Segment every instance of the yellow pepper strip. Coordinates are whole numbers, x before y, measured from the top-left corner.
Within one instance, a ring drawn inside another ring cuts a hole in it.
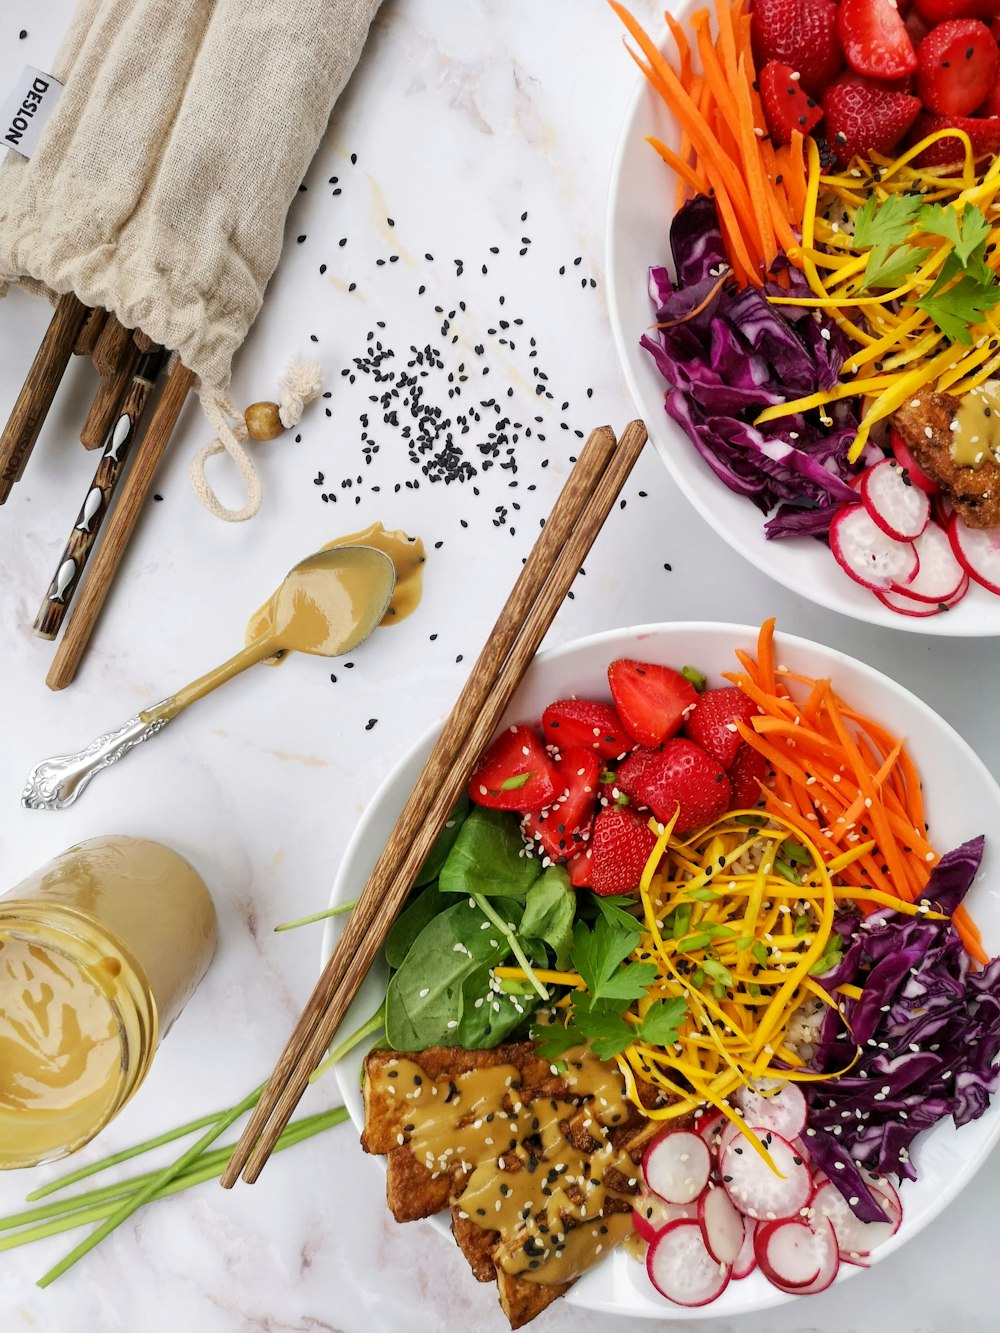
[[[580,974],[549,969],[533,968],[534,975],[544,984],[568,986],[578,989],[585,988],[586,984]],[[493,975],[499,979],[525,981],[530,980],[527,974],[521,967],[513,966],[506,967],[500,966],[492,969]]]

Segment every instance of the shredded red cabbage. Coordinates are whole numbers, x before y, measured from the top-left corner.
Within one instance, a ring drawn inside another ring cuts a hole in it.
[[[859,920],[837,922],[846,944],[839,966],[821,979],[828,989],[848,981],[864,987],[861,999],[843,1001],[843,1023],[832,1010],[825,1017],[812,1065],[829,1074],[848,1065],[856,1045],[862,1052],[849,1073],[823,1083],[802,1085],[810,1107],[809,1149],[852,1204],[858,1216],[872,1221],[877,1204],[865,1187],[861,1168],[916,1179],[909,1149],[917,1135],[950,1114],[958,1128],[983,1114],[1000,1079],[1000,957],[974,973],[967,954],[951,921],[907,916],[885,909]],[[951,915],[970,888],[981,862],[984,840],[979,836],[946,855],[931,874],[924,897],[934,907]]]
[[[856,435],[858,399],[847,399],[830,406],[827,414],[833,425],[823,426],[817,413],[792,416],[757,428],[752,423],[762,408],[834,386],[850,348],[844,335],[824,312],[810,308],[772,305],[765,295],[812,294],[800,273],[780,261],[789,280],[787,289],[769,280],[762,289],[737,287],[729,272],[714,202],[703,195],[687,201],[671,222],[670,239],[676,282],[665,267],[650,268],[649,287],[658,326],[640,339],[669,386],[664,409],[687,433],[706,462],[729,488],[748,497],[769,518],[764,531],[769,538],[793,535],[826,535],[832,516],[841,505],[859,500],[849,483],[871,460],[848,464],[847,452]]]

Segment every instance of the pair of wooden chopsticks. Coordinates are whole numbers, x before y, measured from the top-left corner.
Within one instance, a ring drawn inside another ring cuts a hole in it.
[[[249,1184],[257,1179],[383,943],[436,838],[457,801],[598,534],[647,438],[642,422],[633,421],[618,442],[609,427],[598,428],[590,436],[439,736],[338,942],[284,1050],[223,1175],[221,1184],[230,1188],[241,1175]]]
[[[123,482],[125,464],[157,375],[168,353],[154,345],[141,331],[126,329],[112,313],[85,307],[72,293],[61,296],[0,440],[0,505],[6,501],[14,484],[20,479],[72,354],[89,356],[102,379],[80,434],[86,448],[104,450],[33,627],[40,637],[51,639],[58,633],[106,518],[104,536],[46,680],[51,689],[63,689],[74,677],[193,380],[191,373],[176,359],[165,390],[151,418],[133,467]]]

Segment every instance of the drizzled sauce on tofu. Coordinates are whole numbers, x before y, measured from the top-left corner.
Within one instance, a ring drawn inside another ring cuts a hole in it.
[[[977,469],[987,462],[1000,462],[1000,380],[987,380],[980,386],[966,393],[960,400],[952,427],[951,456],[955,465]]]
[[[397,1142],[408,1144],[418,1162],[432,1172],[470,1172],[458,1203],[462,1216],[481,1228],[501,1233],[493,1260],[508,1273],[538,1283],[568,1283],[588,1269],[632,1230],[631,1194],[622,1191],[623,1181],[634,1185],[636,1169],[627,1153],[612,1142],[609,1131],[624,1124],[629,1113],[619,1072],[594,1058],[584,1047],[567,1052],[561,1077],[575,1101],[539,1096],[529,1106],[520,1102],[520,1073],[514,1065],[497,1065],[434,1080],[416,1063],[401,1056],[380,1073],[381,1086],[394,1088],[392,1099],[399,1112]],[[624,1212],[611,1211],[612,1200],[629,1205]]]

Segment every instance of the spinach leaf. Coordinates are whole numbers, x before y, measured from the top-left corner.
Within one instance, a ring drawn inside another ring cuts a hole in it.
[[[498,895],[521,899],[541,873],[538,858],[525,855],[525,845],[520,833],[516,816],[506,812],[475,808],[464,822],[441,870],[439,880],[441,891],[447,893]]]
[[[560,866],[551,866],[528,888],[524,912],[520,927],[522,939],[538,939],[551,947],[555,956],[555,968],[562,970],[568,967],[573,941],[573,926],[576,904],[576,895],[565,869]]]
[[[432,918],[452,904],[452,900],[441,895],[436,882],[422,892],[411,897],[391,928],[384,947],[386,961],[391,969],[399,968],[417,937]]]
[[[395,1050],[420,1050],[435,1045],[462,1046],[470,1050],[495,1046],[517,1028],[533,1010],[537,1001],[533,997],[494,993],[490,988],[491,968],[503,962],[509,952],[506,939],[493,928],[478,908],[463,899],[435,916],[424,926],[389,984],[386,997],[386,1033]],[[520,904],[502,898],[495,904],[503,917],[517,926],[521,911]]]
[[[443,865],[455,842],[468,813],[470,804],[468,797],[464,792],[451,814],[435,840],[420,872],[414,882],[416,887],[422,887],[437,878]]]

